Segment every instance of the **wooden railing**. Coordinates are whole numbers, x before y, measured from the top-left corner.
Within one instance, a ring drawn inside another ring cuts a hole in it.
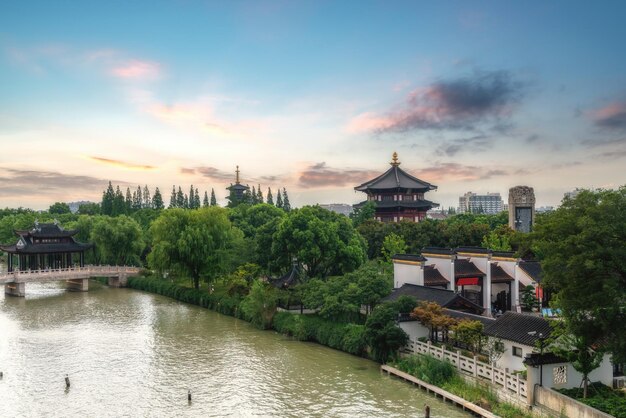
[[[462,355],[459,351],[453,352],[441,347],[434,346],[429,342],[425,343],[416,339],[407,345],[408,351],[418,354],[429,355],[441,360],[447,360],[455,366],[460,371],[471,376],[485,379],[490,381],[493,385],[501,387],[523,399],[527,398],[527,392],[526,381],[519,376],[521,375],[514,373],[510,373],[505,369],[501,369],[480,361],[475,356],[471,358]]]
[[[8,272],[0,274],[0,283],[24,282],[31,281],[61,280],[76,278],[81,278],[96,277],[100,275],[109,276],[116,276],[121,274],[126,275],[134,275],[139,273],[141,269],[137,267],[127,266],[89,265],[84,267],[76,267],[61,269],[27,270]]]

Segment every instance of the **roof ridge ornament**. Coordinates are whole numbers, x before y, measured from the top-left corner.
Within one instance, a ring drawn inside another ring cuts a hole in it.
[[[390,163],[391,166],[396,167],[400,165],[401,164],[398,160],[398,156],[397,152],[394,151],[393,155],[392,156],[392,160]]]
[[[240,182],[239,174],[240,174],[239,166],[237,164],[236,169],[236,184],[239,184]]]

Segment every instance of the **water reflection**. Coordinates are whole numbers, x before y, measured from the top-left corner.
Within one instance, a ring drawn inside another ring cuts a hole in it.
[[[115,417],[126,416],[298,416],[422,416],[424,403],[431,405],[431,416],[450,417],[469,416],[404,383],[381,375],[375,363],[314,344],[294,341],[273,332],[258,331],[245,322],[146,293],[125,289],[109,289],[91,281],[88,293],[67,293],[61,285],[27,285],[27,298],[0,297],[0,369],[5,373],[0,383],[0,417],[79,416]],[[65,373],[70,375],[71,389],[65,393]],[[193,397],[191,404],[187,403],[187,390],[191,390]]]

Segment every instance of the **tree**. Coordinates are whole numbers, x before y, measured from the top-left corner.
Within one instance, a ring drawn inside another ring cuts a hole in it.
[[[190,191],[188,197],[188,208],[190,209],[194,209],[196,208],[195,203],[195,191],[193,185],[193,183],[190,187]]]
[[[282,209],[283,209],[284,205],[283,204],[283,200],[282,195],[279,188],[276,201],[276,207]]]
[[[129,186],[127,189],[125,197],[125,212],[130,214],[133,208],[133,201]]]
[[[258,203],[258,197],[255,186],[253,186],[251,196],[251,204],[254,205]]]
[[[190,209],[190,203],[189,198],[187,194],[184,194],[183,201],[183,206],[181,206],[185,209]],[[193,196],[192,194],[192,198],[193,200]]]
[[[209,205],[209,200],[208,195],[206,190],[205,189],[204,195],[203,202],[202,206],[204,207],[208,207]]]
[[[534,309],[538,308],[539,304],[538,300],[535,294],[536,292],[535,287],[531,285],[528,285],[522,290],[521,301],[522,308],[528,311],[532,311]]]
[[[400,328],[396,324],[397,312],[392,304],[385,303],[377,306],[369,316],[366,322],[365,327],[364,337],[369,347],[373,358],[379,362],[384,363],[409,341],[409,336]]]
[[[213,187],[211,191],[210,206],[217,206],[217,203],[215,193]]]
[[[287,193],[285,188],[283,188],[283,208],[286,212],[290,212],[291,211],[291,207]],[[280,194],[280,191],[279,192]]]
[[[142,208],[146,208],[148,209],[152,208],[152,200],[151,195],[149,189],[147,185],[145,185],[143,191],[143,203]]]
[[[84,203],[79,205],[78,212],[79,215],[99,215],[101,210],[99,204],[90,202],[88,203]]]
[[[451,326],[451,329],[454,333],[454,339],[458,342],[462,344],[475,354],[479,353],[482,349],[483,337],[483,332],[484,326],[480,321],[474,320],[463,319]]]
[[[118,185],[116,188],[114,197],[113,202],[111,216],[117,216],[126,214],[126,210],[125,199]]]
[[[272,319],[276,311],[279,298],[279,291],[270,284],[259,280],[255,280],[248,295],[243,299],[241,306],[243,312],[250,320],[252,324],[262,329],[268,329],[271,327]]]
[[[138,185],[134,195],[133,210],[139,210],[141,209],[143,204],[143,200],[142,189],[140,185]]]
[[[173,208],[177,207],[178,200],[177,199],[177,195],[176,190],[174,185],[172,188],[172,191],[170,199],[169,208]]]
[[[164,204],[162,196],[158,187],[156,187],[152,200],[152,207],[157,210],[160,210],[164,209]]]
[[[264,200],[260,185],[261,184],[258,184],[257,191],[257,202],[260,203],[264,203]]]
[[[289,213],[281,222],[273,238],[272,253],[278,263],[285,268],[291,265],[293,258],[298,259],[303,265],[308,277],[325,277],[329,275],[342,274],[355,270],[364,262],[366,258],[364,241],[354,229],[348,218],[317,206],[306,206]]]
[[[447,340],[448,329],[457,322],[449,316],[444,314],[443,309],[440,305],[434,302],[424,301],[420,301],[417,306],[410,314],[411,318],[417,319],[422,324],[429,327],[431,331],[430,339],[436,342],[438,341],[438,331],[441,330],[443,335],[443,341]]]
[[[194,208],[196,208],[196,209],[201,207],[201,203],[198,189],[196,187],[194,195]]]
[[[491,363],[494,367],[498,361],[502,356],[506,350],[505,346],[502,340],[499,338],[492,337],[487,339],[486,343],[483,345],[483,349],[486,353],[489,359],[490,365]]]
[[[114,190],[110,181],[109,182],[108,186],[105,192],[103,192],[103,196],[101,206],[101,211],[103,215],[111,215],[113,210]]]
[[[362,206],[355,208],[353,212],[350,214],[350,218],[351,218],[355,227],[357,227],[367,220],[373,219],[375,214],[376,206],[376,202],[367,200]]]
[[[152,251],[148,257],[150,267],[160,272],[171,271],[190,278],[195,288],[199,289],[200,279],[212,280],[220,274],[226,272],[238,241],[243,241],[243,234],[238,229],[233,227],[228,219],[226,210],[218,207],[210,207],[192,211],[186,211],[179,208],[163,212],[153,223],[150,229],[152,237]]]
[[[181,208],[185,208],[185,196],[182,191],[181,187],[179,185],[176,195],[176,206],[174,207]]]
[[[403,238],[399,236],[394,233],[391,233],[384,238],[383,242],[383,246],[381,251],[383,256],[386,261],[390,263],[392,261],[392,257],[397,254],[405,254],[407,246]]]
[[[507,225],[502,225],[493,230],[486,235],[484,237],[482,241],[481,246],[495,251],[511,251],[511,238],[515,232]]]
[[[48,212],[51,214],[64,214],[71,213],[70,209],[68,204],[63,202],[57,202],[52,205],[49,208]]]
[[[144,247],[141,228],[135,220],[125,215],[121,215],[116,217],[98,217],[93,226],[91,234],[91,239],[95,244],[100,263],[119,265],[140,265],[140,255]]]
[[[576,337],[592,343],[602,339],[616,362],[626,362],[626,274],[626,203],[626,185],[616,190],[582,191],[573,199],[564,199],[561,207],[537,220],[537,224],[533,233],[536,252],[541,260],[543,272],[542,287],[555,293],[554,304],[560,311],[571,333]]]
[[[274,205],[273,197],[272,194],[271,189],[272,188],[268,187],[267,198],[266,197],[266,202],[271,205]]]

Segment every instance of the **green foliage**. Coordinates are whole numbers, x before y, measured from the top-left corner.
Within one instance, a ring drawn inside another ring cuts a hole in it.
[[[399,236],[394,233],[391,233],[384,238],[381,252],[385,261],[390,262],[392,261],[392,257],[397,254],[405,254],[407,246],[403,238]]]
[[[49,208],[48,212],[51,214],[66,214],[71,212],[68,204],[63,202],[57,202],[52,205]]]
[[[468,347],[473,353],[478,353],[482,350],[483,336],[483,331],[484,327],[481,321],[464,319],[451,327],[451,328],[454,333],[454,339]]]
[[[449,361],[441,361],[430,356],[422,355],[412,355],[396,360],[393,364],[393,366],[403,371],[412,375],[425,382],[436,386],[440,386],[452,379],[457,373],[456,368]]]
[[[256,279],[252,284],[249,294],[243,299],[241,306],[246,318],[254,325],[262,329],[269,329],[272,323],[272,319],[275,314],[279,297],[278,290],[270,284]]]
[[[326,320],[315,315],[296,315],[285,312],[279,312],[274,315],[273,322],[273,326],[278,332],[292,336],[298,340],[315,342],[356,355],[361,356],[365,355],[366,349],[366,345],[364,337],[364,326],[355,324],[343,324]]]
[[[523,290],[521,296],[521,304],[523,309],[527,311],[531,311],[539,307],[539,302],[536,296],[536,292],[535,287],[531,285],[527,285]]]
[[[83,215],[99,215],[101,212],[100,204],[91,202],[89,203],[84,203],[80,205],[79,206],[78,210],[78,214]]]
[[[560,208],[539,220],[533,234],[534,244],[542,260],[543,286],[557,294],[557,304],[572,333],[593,340],[603,338],[617,361],[626,361],[626,255],[626,185],[616,190],[582,191],[573,199],[565,199]]]
[[[514,231],[507,226],[509,225],[501,225],[484,236],[481,246],[487,248],[491,249],[495,251],[512,251],[511,241]]]
[[[169,271],[191,278],[195,287],[199,288],[200,278],[211,280],[222,274],[228,272],[233,259],[237,257],[238,246],[243,240],[243,234],[238,229],[233,227],[227,217],[227,210],[217,207],[211,207],[190,211],[175,209],[164,211],[153,223],[150,229],[152,237],[152,251],[147,258],[150,266],[160,272]]]
[[[105,264],[122,265],[140,265],[140,256],[144,246],[142,231],[139,224],[133,219],[124,215],[116,217],[100,216],[94,222],[90,236],[92,241],[95,245],[99,263]],[[85,222],[85,218],[80,217],[84,220],[80,222]]]
[[[626,392],[613,389],[598,382],[589,385],[589,396],[584,398],[582,389],[578,388],[566,389],[560,389],[559,392],[599,410],[616,417],[626,417]]]
[[[403,330],[396,325],[396,321],[398,313],[393,305],[389,304],[383,304],[377,306],[369,316],[366,322],[364,337],[366,342],[369,347],[372,358],[379,362],[384,363],[391,357],[395,356],[398,350],[408,342],[409,337]]]
[[[284,269],[288,268],[295,257],[301,263],[309,277],[325,277],[335,274],[341,274],[352,271],[359,267],[366,260],[365,245],[363,241],[353,228],[349,219],[343,216],[316,206],[307,206],[291,211],[280,223],[276,232],[273,236],[272,253],[278,264]]]
[[[373,201],[367,201],[363,205],[359,207],[354,209],[354,211],[350,214],[350,218],[351,218],[354,226],[358,227],[366,221],[369,220],[373,220],[375,213],[376,207],[376,203]]]
[[[152,208],[156,210],[160,210],[164,209],[164,203],[163,198],[160,191],[158,187],[156,187],[154,194],[152,198]]]

